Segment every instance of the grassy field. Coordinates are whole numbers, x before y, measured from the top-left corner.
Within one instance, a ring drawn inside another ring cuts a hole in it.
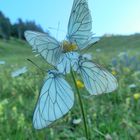
[[[83,121],[77,124],[73,124],[72,121],[75,119],[79,120],[81,116],[78,102],[76,97],[74,106],[70,112],[66,116],[61,119],[57,121],[50,127],[39,131],[35,130],[32,126],[32,117],[34,108],[45,74],[27,61],[27,58],[31,59],[43,69],[48,69],[48,65],[39,57],[35,57],[31,50],[31,48],[26,42],[12,38],[11,40],[6,42],[0,39],[0,61],[4,61],[7,62],[3,65],[0,65],[0,140],[45,140],[43,139],[52,140],[85,140],[84,138]],[[93,60],[97,62],[106,68],[115,75],[118,81],[119,85],[117,90],[110,94],[103,94],[99,96],[93,96],[88,99],[88,95],[89,95],[85,89],[80,89],[81,94],[84,95],[83,98],[84,106],[87,114],[88,122],[90,130],[91,140],[140,140],[140,78],[140,35],[136,34],[131,36],[117,36],[105,37],[101,38],[100,42],[93,47],[89,49],[84,52],[89,52],[93,56]],[[11,72],[24,66],[29,70],[24,74],[15,78],[11,77]],[[66,76],[69,82],[71,79],[70,75]]]

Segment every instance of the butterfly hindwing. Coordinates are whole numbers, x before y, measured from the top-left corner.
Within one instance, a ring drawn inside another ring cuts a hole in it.
[[[76,43],[79,48],[82,49],[84,43],[85,44],[92,36],[91,30],[92,28],[92,20],[87,0],[74,0],[74,1],[70,17],[68,25],[68,30],[67,37],[70,42],[75,43]]]
[[[110,73],[106,70],[102,68],[102,67],[91,61],[86,59],[83,59],[79,60],[78,72],[79,72],[84,82],[86,88],[89,92],[90,94],[95,95],[101,94],[104,93],[108,93],[114,91],[117,87],[118,86],[116,78]]]
[[[47,34],[41,33],[30,31],[25,31],[25,37],[26,39],[32,47],[33,51],[38,53],[39,54],[49,63],[53,65],[56,65],[58,63],[60,54],[61,54],[61,48],[59,42],[54,38]]]
[[[68,52],[70,53],[63,54],[63,55],[60,59],[60,61],[57,66],[57,68],[59,71],[60,72],[64,74],[70,73],[71,69],[72,66],[73,68],[78,59],[79,55],[77,52]]]
[[[74,101],[74,95],[72,90],[69,84],[58,74],[51,72],[48,76],[41,90],[36,107],[34,113],[33,118],[33,122],[34,128],[39,129],[46,127],[56,120],[60,118],[64,115],[72,108]]]

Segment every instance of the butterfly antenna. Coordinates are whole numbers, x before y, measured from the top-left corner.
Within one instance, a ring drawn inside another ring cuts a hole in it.
[[[42,71],[46,71],[45,70],[41,68],[34,62],[30,59],[27,58],[27,60],[33,64],[35,66]]]
[[[58,35],[60,28],[60,22],[58,22],[57,32],[56,35],[57,40],[58,39]]]

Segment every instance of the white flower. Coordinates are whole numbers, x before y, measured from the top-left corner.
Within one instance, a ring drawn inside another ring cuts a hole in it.
[[[11,73],[11,77],[17,77],[21,75],[22,74],[26,73],[28,71],[27,68],[28,67],[24,67],[20,68],[16,70]]]
[[[2,65],[6,63],[6,62],[1,60],[0,63],[0,65]]]
[[[135,88],[138,87],[134,84],[131,84],[127,87],[131,88]]]

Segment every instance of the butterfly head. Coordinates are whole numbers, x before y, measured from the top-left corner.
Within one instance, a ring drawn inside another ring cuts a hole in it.
[[[50,69],[52,70],[48,70],[47,72],[50,78],[51,76],[51,78],[60,77],[64,75],[64,74],[60,72],[56,69]]]
[[[60,73],[56,70],[48,70],[48,75],[51,77],[57,77],[55,76],[60,75]]]
[[[82,62],[89,61],[87,58],[82,55],[80,55],[78,59],[78,67],[82,67],[80,66],[84,63]]]
[[[62,42],[62,48],[64,53],[65,53],[77,50],[77,45],[69,42],[65,40]]]

